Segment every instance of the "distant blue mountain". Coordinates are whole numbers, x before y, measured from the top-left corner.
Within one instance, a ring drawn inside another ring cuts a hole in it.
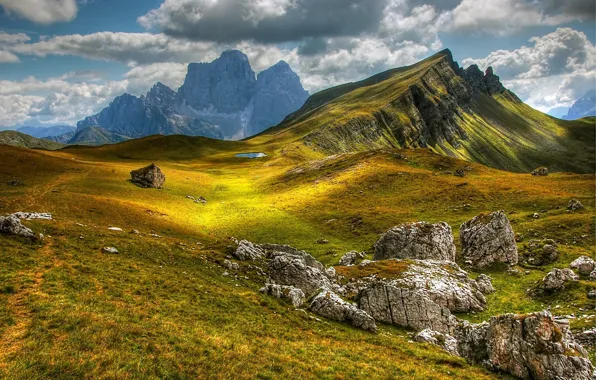
[[[563,115],[563,119],[570,120],[580,119],[581,118],[591,116],[596,116],[596,90],[590,90],[581,98],[576,101],[569,110],[568,114],[564,116]]]
[[[57,125],[55,126],[43,127],[39,127],[25,126],[17,128],[16,131],[38,138],[50,137],[57,136],[67,133],[75,131],[76,127],[65,125]]]

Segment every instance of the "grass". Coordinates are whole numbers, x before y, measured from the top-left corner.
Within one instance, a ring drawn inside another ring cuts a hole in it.
[[[498,377],[429,346],[409,342],[408,331],[382,325],[379,334],[373,335],[293,309],[288,303],[258,293],[264,279],[244,264],[235,276],[224,276],[221,264],[228,253],[228,237],[245,238],[258,243],[284,243],[306,250],[328,265],[336,265],[343,252],[369,250],[379,234],[396,224],[420,220],[449,222],[457,238],[460,224],[480,213],[503,209],[508,213],[515,230],[529,239],[547,237],[558,242],[561,255],[557,263],[514,278],[502,271],[491,272],[497,293],[488,297],[488,311],[461,317],[476,321],[507,312],[532,312],[551,305],[554,312],[594,315],[594,311],[578,311],[587,305],[586,291],[590,284],[585,280],[560,294],[536,300],[525,292],[553,266],[565,267],[576,257],[594,252],[594,175],[557,174],[542,177],[504,172],[438,155],[424,149],[351,153],[312,161],[313,153],[270,148],[267,159],[235,159],[234,154],[245,149],[247,142],[214,147],[200,138],[156,137],[97,148],[76,147],[52,153],[7,147],[0,147],[0,212],[31,211],[53,212],[55,221],[33,221],[26,224],[47,237],[42,244],[0,235],[0,353],[0,375],[21,378],[140,377],[289,378],[493,378]],[[141,189],[129,182],[129,172],[155,160],[167,176],[165,190]],[[579,199],[587,209],[569,214],[565,209],[570,198]],[[469,165],[472,170],[463,179],[448,173]],[[99,251],[105,246],[116,246],[121,254],[110,256]],[[207,197],[207,205],[193,203],[186,195]],[[590,319],[572,320],[573,328],[590,324]],[[389,275],[400,268],[375,268]],[[107,226],[119,226],[124,232],[108,231]],[[7,186],[15,178],[25,186]],[[330,244],[315,244],[320,237],[329,240]],[[546,209],[537,220],[528,216]],[[142,235],[127,233],[135,227]],[[152,231],[163,238],[150,237]]]

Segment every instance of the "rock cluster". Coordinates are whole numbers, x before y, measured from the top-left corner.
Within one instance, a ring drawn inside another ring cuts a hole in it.
[[[571,199],[568,204],[567,209],[573,211],[579,210],[584,208],[583,204],[579,201],[575,199]]]
[[[518,253],[513,230],[507,217],[503,211],[499,211],[488,214],[481,214],[462,224],[460,230],[460,238],[462,249],[462,256],[465,261],[474,267],[481,268],[488,266],[496,262],[506,263],[510,265],[515,265],[518,261]]]
[[[308,261],[304,256],[300,255],[282,252],[273,252],[269,266],[269,274],[272,282],[277,284],[294,286],[302,290],[308,299],[317,293],[322,289],[331,289],[331,282],[323,270],[317,267],[310,266]]]
[[[524,261],[529,264],[539,266],[553,263],[557,258],[559,253],[557,249],[557,243],[551,239],[547,239],[543,240],[531,240],[526,244],[524,244],[521,254]]]
[[[579,277],[569,268],[561,269],[556,268],[551,271],[542,279],[537,290],[542,291],[549,293],[562,290],[565,287],[566,283],[579,281]]]
[[[13,215],[20,219],[25,220],[52,220],[52,214],[48,213],[43,213],[21,212],[17,212],[12,214]]]
[[[447,223],[443,222],[432,224],[425,222],[418,222],[395,226],[381,236],[379,240],[374,244],[374,260],[382,260],[395,258],[400,259],[429,259],[455,261],[455,257],[456,249],[453,241],[453,237],[451,228]]]
[[[548,168],[544,167],[540,167],[535,169],[530,173],[534,176],[548,176],[549,172]]]
[[[153,164],[143,168],[131,171],[131,181],[141,187],[148,188],[155,188],[162,189],[166,179],[164,175],[159,167],[153,163]]]
[[[232,255],[239,260],[254,260],[261,259],[265,257],[265,251],[258,246],[246,240],[243,240],[238,243],[238,246]]]
[[[577,270],[579,274],[585,276],[589,276],[596,268],[596,262],[591,258],[587,256],[581,256],[575,260],[570,264],[570,268]]]

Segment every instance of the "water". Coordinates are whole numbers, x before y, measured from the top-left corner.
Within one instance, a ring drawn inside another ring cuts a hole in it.
[[[268,156],[264,153],[258,152],[252,152],[248,153],[240,153],[235,155],[235,157],[244,158],[251,158],[249,159],[265,157]]]

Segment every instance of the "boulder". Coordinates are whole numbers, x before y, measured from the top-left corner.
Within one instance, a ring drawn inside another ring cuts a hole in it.
[[[570,268],[575,269],[583,276],[589,276],[591,272],[596,269],[596,262],[591,258],[587,256],[581,256],[575,260],[570,264]]]
[[[269,275],[272,281],[277,284],[292,286],[299,288],[303,291],[307,298],[309,298],[316,294],[322,289],[331,289],[331,283],[326,274],[324,269],[320,269],[318,265],[314,266],[309,265],[309,261],[305,257],[301,255],[282,252],[273,252],[271,260],[269,264]],[[320,266],[324,268],[321,264],[317,262]]]
[[[306,299],[304,292],[300,289],[292,286],[287,286],[267,283],[264,287],[260,289],[260,292],[271,295],[279,299],[286,298],[290,300],[294,307],[299,308],[305,303]]]
[[[246,240],[242,240],[238,242],[238,246],[234,252],[233,251],[233,256],[240,260],[244,261],[249,260],[255,260],[265,258],[265,251],[258,246]]]
[[[424,343],[429,343],[439,347],[443,349],[449,353],[455,356],[459,356],[458,352],[457,343],[458,343],[456,339],[449,335],[445,334],[429,329],[425,329],[416,334],[413,339],[415,342]]]
[[[159,189],[163,188],[166,179],[164,175],[159,167],[153,163],[153,164],[143,168],[131,171],[131,176],[132,182],[143,188],[155,188]]]
[[[418,222],[395,226],[385,233],[380,238],[374,245],[374,260],[380,260],[396,258],[401,259],[409,258],[416,259],[429,259],[455,261],[455,257],[456,249],[453,241],[453,237],[451,228],[447,223],[443,222],[432,224],[425,222]]]
[[[562,269],[555,268],[546,275],[543,279],[539,285],[539,289],[549,293],[557,291],[564,289],[566,283],[571,282],[575,282],[579,281],[579,277],[570,269],[566,268]]]
[[[508,373],[519,378],[554,380],[566,379],[587,380],[592,379],[593,367],[588,358],[587,352],[576,342],[569,331],[568,326],[557,323],[548,311],[544,311],[525,315],[507,314],[491,318],[487,325],[476,326],[468,324],[467,337],[458,328],[459,353],[473,363],[483,363],[491,370]],[[476,348],[476,352],[471,353],[467,350],[461,349],[462,342],[466,341]]]
[[[573,211],[584,209],[584,207],[581,202],[575,199],[571,199],[568,204],[567,209]]]
[[[339,263],[340,266],[347,266],[354,265],[359,258],[361,259],[365,256],[363,255],[365,254],[354,251],[352,251],[345,254],[340,258]]]
[[[20,219],[14,215],[9,215],[4,217],[0,216],[0,232],[34,239],[35,235],[32,230],[22,224]]]
[[[114,247],[103,247],[102,250],[102,252],[110,254],[117,254],[120,252]]]
[[[549,173],[548,168],[544,167],[540,167],[535,169],[531,172],[532,175],[537,176],[547,176]]]
[[[495,290],[492,284],[492,282],[491,277],[485,274],[481,274],[477,277],[476,282],[478,285],[479,290],[484,294],[490,294],[495,292]]]
[[[344,300],[334,293],[328,290],[324,290],[314,297],[309,307],[312,312],[327,318],[338,321],[348,321],[354,326],[366,330],[376,332],[377,329],[374,318],[364,311],[359,309],[354,305]]]
[[[460,230],[460,240],[462,247],[462,255],[464,260],[477,268],[482,268],[496,262],[502,262],[511,265],[517,264],[518,260],[518,253],[513,230],[507,217],[503,211],[498,211],[487,214],[481,214],[462,224]]]
[[[405,287],[399,287],[390,283],[380,281],[371,285],[360,291],[358,297],[359,307],[370,315],[376,320],[420,331],[428,328],[435,331],[448,334],[454,330],[457,320],[448,309],[437,304],[424,293],[419,290]]]
[[[539,266],[553,263],[558,257],[559,253],[557,248],[558,246],[554,240],[550,239],[543,240],[531,240],[523,246],[521,253],[523,261],[529,264]]]

